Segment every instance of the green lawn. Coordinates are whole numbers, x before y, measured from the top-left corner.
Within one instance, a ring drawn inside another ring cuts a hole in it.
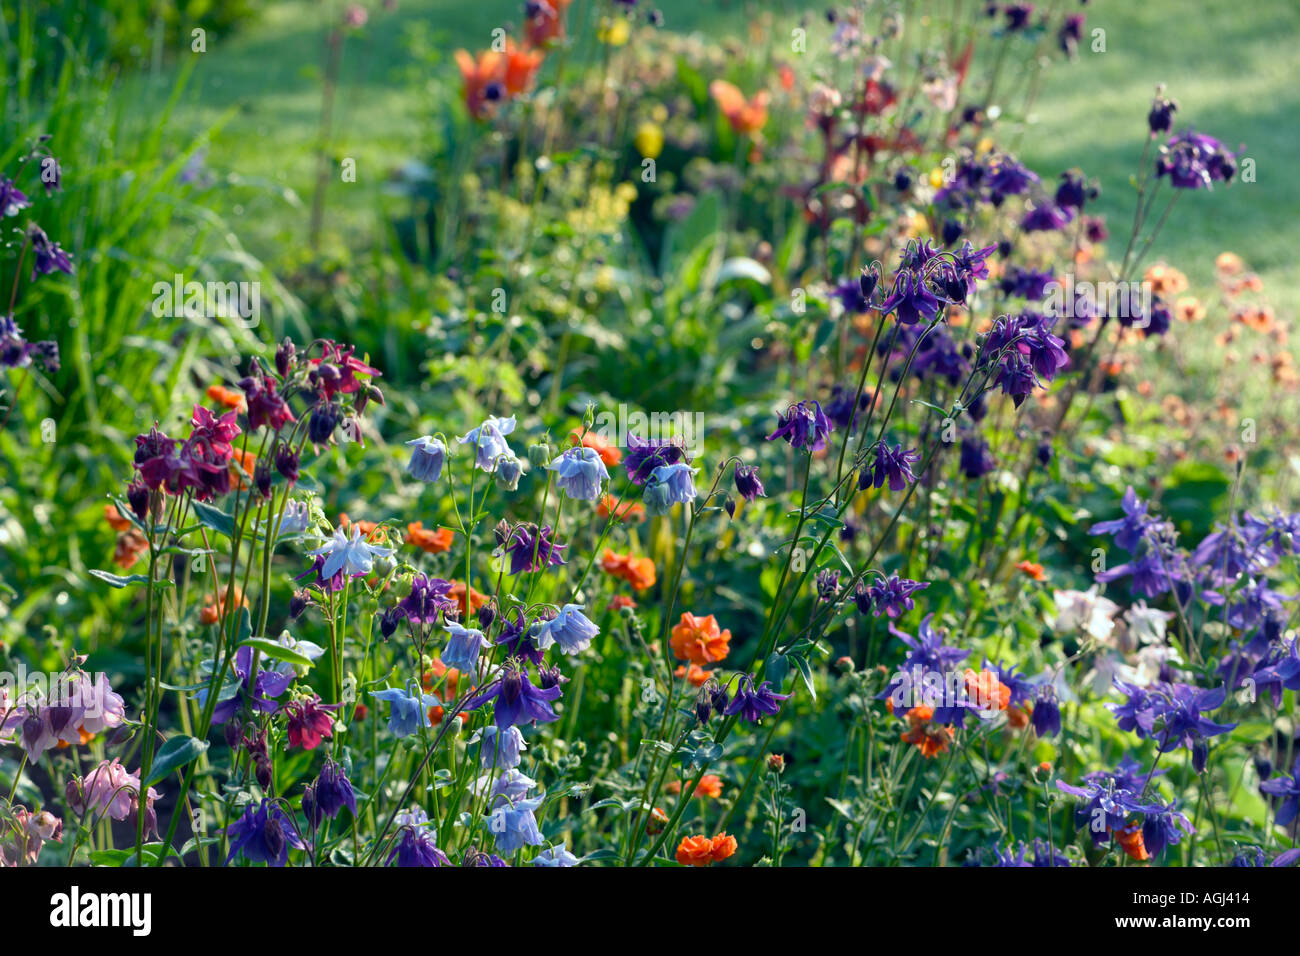
[[[1082,50],[1078,62],[1053,64],[1019,147],[1022,157],[1047,179],[1076,164],[1103,183],[1101,206],[1116,233],[1125,234],[1133,206],[1128,180],[1140,156],[1146,110],[1155,84],[1163,81],[1182,107],[1176,119],[1218,136],[1256,162],[1257,182],[1237,182],[1221,196],[1193,195],[1182,199],[1154,253],[1181,267],[1199,282],[1209,282],[1214,254],[1231,248],[1258,269],[1283,316],[1293,317],[1300,297],[1300,268],[1294,255],[1300,182],[1291,172],[1300,94],[1293,67],[1300,12],[1293,0],[1203,0],[1192,6],[1180,0],[1097,0],[1085,8],[1088,29],[1106,30],[1106,53]],[[213,172],[236,188],[225,190],[222,202],[239,234],[255,253],[274,261],[279,250],[300,245],[305,234],[319,120],[321,67],[327,30],[341,4],[290,0],[270,4],[261,19],[229,38],[211,37],[176,116],[176,128],[186,137],[221,122],[207,159]],[[336,155],[357,159],[359,181],[330,187],[329,225],[348,242],[372,229],[380,186],[388,172],[409,158],[423,156],[440,85],[459,83],[450,50],[486,46],[492,28],[519,18],[517,0],[465,4],[444,0],[402,0],[394,12],[376,11],[363,33],[349,38],[333,138]],[[664,0],[668,28],[736,36],[745,21],[742,4]],[[146,110],[156,110],[174,77],[131,79],[123,90]],[[429,65],[411,53],[411,41],[420,36],[443,60]],[[790,22],[818,4],[788,3]],[[590,5],[578,0],[573,8],[579,29]]]

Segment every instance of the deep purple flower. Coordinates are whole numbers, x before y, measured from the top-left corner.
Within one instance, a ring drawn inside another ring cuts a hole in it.
[[[1161,149],[1161,154],[1156,164],[1156,174],[1158,178],[1168,176],[1172,187],[1183,189],[1210,189],[1214,181],[1229,182],[1236,173],[1236,157],[1222,143],[1210,136],[1189,131],[1171,137]]]
[[[387,859],[388,864],[400,867],[437,867],[449,865],[448,857],[435,845],[433,831],[428,825],[427,813],[418,808],[413,811],[404,811],[395,818],[400,828],[397,842]]]
[[[1049,200],[1044,200],[1035,204],[1021,219],[1020,226],[1027,233],[1037,232],[1058,231],[1065,228],[1073,221],[1074,213],[1071,208],[1059,205]]]
[[[539,531],[535,523],[519,524],[507,532],[497,531],[498,542],[510,557],[510,574],[515,575],[525,572],[533,572],[547,568],[564,565],[565,561],[561,553],[568,546],[555,543],[550,526],[543,526]]]
[[[1036,734],[1040,737],[1047,737],[1056,736],[1061,730],[1061,717],[1059,704],[1056,697],[1055,689],[1051,683],[1044,683],[1038,687],[1034,702],[1032,714],[1032,723]]]
[[[920,454],[912,450],[904,450],[900,444],[895,444],[892,448],[884,441],[877,445],[875,460],[869,471],[864,471],[860,477],[859,490],[869,487],[880,488],[887,482],[891,491],[900,491],[917,479],[911,466],[920,461]]]
[[[1275,821],[1276,825],[1285,828],[1300,815],[1300,758],[1298,758],[1290,776],[1278,775],[1260,784],[1260,791],[1277,800]]]
[[[1094,846],[1101,847],[1107,843],[1111,831],[1124,828],[1130,813],[1157,813],[1161,808],[1157,805],[1142,803],[1140,795],[1117,786],[1113,779],[1088,781],[1086,787],[1076,787],[1058,779],[1055,784],[1063,792],[1083,798],[1086,802],[1076,810],[1077,825],[1089,831]]]
[[[561,697],[559,686],[543,689],[534,686],[530,681],[526,671],[508,660],[502,668],[501,676],[464,704],[465,710],[473,710],[495,700],[495,722],[501,730],[511,726],[540,722],[544,723],[558,720],[558,716],[551,707],[551,703]]]
[[[1165,848],[1179,843],[1184,833],[1191,834],[1195,831],[1187,817],[1176,810],[1176,802],[1146,813],[1142,829],[1144,847],[1152,858],[1161,856]]]
[[[286,424],[296,421],[286,400],[279,394],[275,380],[268,375],[256,374],[243,378],[238,384],[245,394],[249,426],[252,431],[265,426],[274,431],[279,431]]]
[[[980,435],[972,433],[963,437],[960,446],[960,457],[959,466],[963,475],[969,479],[977,479],[991,472],[996,466],[996,461],[991,452],[987,441]]]
[[[327,759],[315,784],[314,793],[316,806],[324,817],[333,818],[346,806],[355,817],[357,811],[356,799],[353,788],[342,766],[331,759]]]
[[[14,182],[6,177],[0,176],[0,218],[14,216],[23,209],[31,206],[29,198],[18,188]]]
[[[770,681],[764,681],[755,688],[752,676],[745,674],[739,679],[734,698],[722,712],[726,717],[738,714],[751,723],[760,723],[764,716],[776,715],[780,709],[780,702],[792,695],[772,692]]]
[[[545,651],[537,646],[532,630],[524,615],[523,608],[517,605],[511,612],[504,615],[501,633],[496,637],[494,642],[503,646],[510,657],[518,658],[540,666],[545,657]]]
[[[28,232],[34,257],[31,281],[35,281],[38,276],[58,271],[71,275],[74,270],[69,255],[38,226],[33,222],[28,228]]]
[[[287,864],[289,848],[303,849],[304,845],[292,820],[278,805],[265,797],[260,803],[248,805],[241,817],[227,827],[226,832],[231,840],[231,849],[226,861],[227,866],[238,854],[253,863],[261,862],[273,867],[282,867]]]
[[[775,431],[765,438],[769,441],[781,436],[794,448],[808,450],[814,452],[822,450],[826,444],[826,438],[830,430],[830,424],[819,402],[810,399],[790,406],[778,419],[778,425]]]
[[[737,462],[733,473],[735,487],[738,495],[748,501],[752,502],[758,497],[766,497],[765,491],[755,466],[746,466]]]
[[[854,596],[859,610],[863,614],[872,613],[876,616],[884,614],[893,619],[914,608],[915,603],[911,595],[918,591],[929,587],[929,583],[899,577],[897,573],[893,573],[886,577],[879,577],[874,585],[867,586],[861,581]]]
[[[903,268],[897,275],[890,295],[881,305],[881,311],[886,314],[893,313],[898,322],[904,325],[913,325],[923,320],[928,321],[934,319],[939,313],[941,304],[939,300],[927,286],[922,275]]]
[[[456,601],[451,596],[452,585],[446,580],[417,573],[411,580],[410,593],[395,606],[407,620],[413,624],[434,625],[439,623],[440,614],[456,607]]]
[[[673,440],[644,440],[629,432],[626,441],[627,450],[623,460],[630,482],[639,486],[645,483],[656,468],[681,462],[686,458],[684,449],[681,444]]]

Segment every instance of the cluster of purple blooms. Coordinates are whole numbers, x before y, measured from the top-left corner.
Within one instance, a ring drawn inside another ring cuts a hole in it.
[[[1140,818],[1143,846],[1150,857],[1159,857],[1167,847],[1177,845],[1184,836],[1195,832],[1188,818],[1177,809],[1177,802],[1161,803],[1157,794],[1148,795],[1152,780],[1164,771],[1153,770],[1144,774],[1138,761],[1126,755],[1114,771],[1100,771],[1083,775],[1084,786],[1074,786],[1058,779],[1057,786],[1061,791],[1077,797],[1082,801],[1076,812],[1077,825],[1088,832],[1094,846],[1103,847],[1114,834],[1136,824],[1131,819],[1135,814]]]

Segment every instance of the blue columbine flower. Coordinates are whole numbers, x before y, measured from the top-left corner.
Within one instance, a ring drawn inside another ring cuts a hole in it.
[[[437,697],[422,693],[417,689],[414,681],[410,681],[406,689],[392,688],[370,693],[375,699],[390,702],[389,730],[400,738],[418,732],[421,727],[428,724],[427,710],[440,702]]]
[[[516,426],[516,417],[502,418],[491,416],[479,426],[471,430],[464,437],[457,437],[457,442],[462,445],[469,445],[475,452],[475,463],[478,468],[489,473],[495,472],[499,459],[517,457],[510,448],[505,437],[512,433]]]
[[[557,486],[572,498],[587,501],[596,501],[601,494],[603,482],[610,477],[596,449],[581,446],[576,446],[567,450],[546,466],[555,473]]]
[[[540,689],[531,683],[526,672],[511,661],[502,666],[501,676],[465,703],[465,710],[473,710],[495,700],[495,723],[500,728],[537,722],[552,722],[559,719],[550,704],[561,697],[561,690],[558,685]]]
[[[1158,813],[1162,808],[1157,805],[1143,803],[1140,796],[1134,792],[1118,787],[1113,779],[1088,781],[1086,787],[1076,787],[1058,779],[1057,786],[1063,792],[1083,798],[1086,802],[1076,810],[1077,825],[1089,831],[1094,846],[1101,847],[1108,842],[1110,831],[1124,828],[1130,813]]]
[[[532,861],[532,865],[542,867],[571,867],[578,864],[579,858],[570,852],[562,843],[561,845],[550,847],[540,852]]]
[[[903,325],[913,325],[921,321],[928,321],[935,318],[939,313],[941,305],[940,301],[928,287],[922,274],[905,269],[897,274],[891,294],[881,305],[881,311],[886,314],[894,313],[896,320]]]
[[[1176,801],[1167,806],[1158,808],[1146,814],[1142,829],[1144,847],[1152,857],[1159,857],[1166,847],[1178,844],[1184,833],[1191,834],[1195,831],[1187,817],[1176,810]]]
[[[69,255],[38,226],[33,222],[27,230],[34,256],[33,268],[31,274],[31,281],[35,281],[39,276],[58,271],[71,275],[74,271]]]
[[[27,196],[18,188],[14,182],[6,177],[0,176],[0,218],[15,216],[22,209],[30,207],[31,203]]]
[[[745,674],[740,677],[734,698],[722,712],[726,717],[738,714],[751,723],[760,723],[764,716],[776,715],[780,709],[780,701],[787,699],[792,695],[775,693],[772,689],[769,681],[764,681],[756,687],[752,676]]]
[[[287,863],[289,847],[302,849],[304,845],[291,818],[272,800],[265,798],[259,803],[248,805],[242,815],[225,829],[231,840],[231,849],[226,861],[227,865],[238,855],[253,863],[263,862],[272,867],[284,867]]]
[[[412,448],[411,457],[406,471],[417,480],[428,483],[436,483],[440,478],[446,457],[446,447],[442,440],[427,435],[407,442],[407,446]]]
[[[521,754],[527,747],[524,737],[517,727],[511,726],[502,729],[493,723],[484,727],[478,735],[480,750],[480,765],[485,769],[515,769],[521,761]]]
[[[488,827],[494,834],[496,849],[503,854],[511,854],[528,846],[541,845],[544,841],[536,821],[535,812],[542,804],[543,796],[538,796],[509,803],[503,797],[500,804],[492,809],[488,816]]]
[[[683,463],[656,467],[646,484],[643,499],[648,514],[655,515],[667,514],[671,508],[677,504],[691,502],[698,496],[693,482],[693,475],[698,471]]]
[[[991,472],[996,466],[996,461],[991,452],[987,441],[981,436],[974,432],[963,437],[960,446],[960,461],[959,466],[963,475],[969,479],[977,479]]]
[[[627,450],[623,460],[630,481],[637,486],[644,485],[656,467],[674,464],[685,459],[685,451],[679,442],[672,440],[644,440],[629,432],[626,439]]]
[[[1035,733],[1040,737],[1049,737],[1057,735],[1061,728],[1061,713],[1054,686],[1049,682],[1038,687],[1033,706],[1032,721]]]
[[[394,549],[375,545],[366,540],[361,534],[359,526],[353,522],[350,535],[341,528],[337,528],[330,539],[320,548],[307,552],[309,556],[326,558],[319,574],[322,579],[330,579],[339,573],[353,577],[366,575],[373,571],[375,557],[388,557],[394,553]]]
[[[484,634],[476,629],[468,629],[456,623],[449,623],[445,628],[451,636],[441,655],[442,662],[447,666],[466,672],[473,673],[484,643]]]
[[[553,619],[541,622],[540,628],[535,638],[536,645],[542,650],[554,643],[558,645],[563,654],[574,654],[586,650],[594,637],[600,633],[599,628],[582,613],[585,605],[565,604]]]
[[[792,447],[813,452],[822,450],[826,444],[826,438],[830,431],[830,423],[817,400],[806,400],[790,406],[778,419],[778,425],[774,432],[765,438],[769,441],[782,436]]]

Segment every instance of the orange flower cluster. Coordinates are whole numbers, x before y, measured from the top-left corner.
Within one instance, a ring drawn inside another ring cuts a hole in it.
[[[1046,575],[1043,566],[1035,562],[1026,561],[1019,562],[1015,565],[1016,569],[1035,581],[1045,581]]]
[[[469,587],[469,608],[466,607],[466,587],[464,582],[453,581],[449,595],[458,604],[463,618],[478,611],[487,600],[487,595]]]
[[[545,49],[554,40],[563,38],[565,34],[565,14],[571,0],[536,0],[528,5],[524,27],[524,45],[520,46],[507,36],[501,49],[482,50],[475,57],[462,48],[453,54],[462,76],[464,101],[472,117],[481,121],[493,115],[501,103],[517,97],[531,89],[537,73],[545,58]]]
[[[229,409],[243,413],[247,411],[245,399],[241,392],[229,389],[219,384],[214,384],[206,390],[207,397]]]
[[[702,777],[694,792],[694,796],[698,798],[712,798],[716,799],[721,797],[723,782],[719,776],[712,774],[707,774]],[[666,792],[673,795],[680,794],[683,786],[679,780],[672,780],[665,787]]]
[[[201,623],[205,625],[216,625],[222,617],[227,591],[224,587],[218,591],[207,595],[205,606],[200,610],[199,617]],[[247,603],[242,591],[236,584],[233,589],[233,602],[236,608],[246,607]]]
[[[685,678],[692,686],[701,687],[711,676],[710,672],[692,662],[688,667],[684,665],[677,667],[674,673],[676,678],[680,679]]]
[[[429,668],[422,673],[422,684],[425,692],[439,698],[446,704],[455,700],[458,692],[460,673],[456,668],[449,668],[440,659],[435,658],[431,663]],[[445,707],[439,703],[430,707],[428,713],[431,726],[439,726],[446,714]],[[463,712],[458,714],[464,722],[468,722],[470,716]]]
[[[965,686],[967,691],[975,700],[980,709],[1005,711],[1010,703],[1011,689],[1001,682],[996,671],[985,670],[977,672],[968,668],[964,673]]]
[[[714,615],[699,617],[689,612],[684,612],[680,621],[671,631],[670,645],[675,657],[700,665],[721,661],[729,653],[730,630],[720,630]]]
[[[611,494],[607,493],[601,497],[597,510],[598,517],[609,518],[611,514],[618,520],[622,522],[643,522],[645,518],[645,509],[642,503],[635,501],[621,501]]]
[[[435,530],[425,529],[420,521],[407,524],[405,540],[407,544],[412,545],[429,554],[438,554],[448,551],[453,543],[454,535],[452,530],[446,527]]]
[[[760,131],[766,124],[768,117],[767,107],[771,95],[765,90],[757,92],[752,98],[747,99],[738,87],[724,80],[716,79],[709,86],[710,93],[723,115],[736,133],[743,135],[752,135]]]
[[[954,730],[950,727],[931,723],[933,709],[924,705],[909,709],[906,716],[909,726],[900,737],[904,742],[915,745],[925,758],[932,758],[938,754],[946,752],[955,735]]]
[[[233,487],[238,490],[244,490],[249,486],[244,479],[244,475],[253,476],[257,460],[254,455],[236,448],[233,452],[229,468]]]
[[[637,591],[643,591],[653,586],[657,580],[655,564],[652,559],[645,557],[634,557],[629,554],[621,555],[607,547],[602,555],[601,566],[605,572],[625,580]]]
[[[724,832],[718,834],[712,838],[702,835],[684,837],[678,846],[675,855],[678,863],[685,866],[707,866],[724,860],[735,854],[738,844],[734,837],[728,835]]]
[[[132,527],[132,523],[128,518],[122,515],[116,505],[110,503],[104,506],[104,515],[107,522],[115,531],[122,532],[129,531]]]

